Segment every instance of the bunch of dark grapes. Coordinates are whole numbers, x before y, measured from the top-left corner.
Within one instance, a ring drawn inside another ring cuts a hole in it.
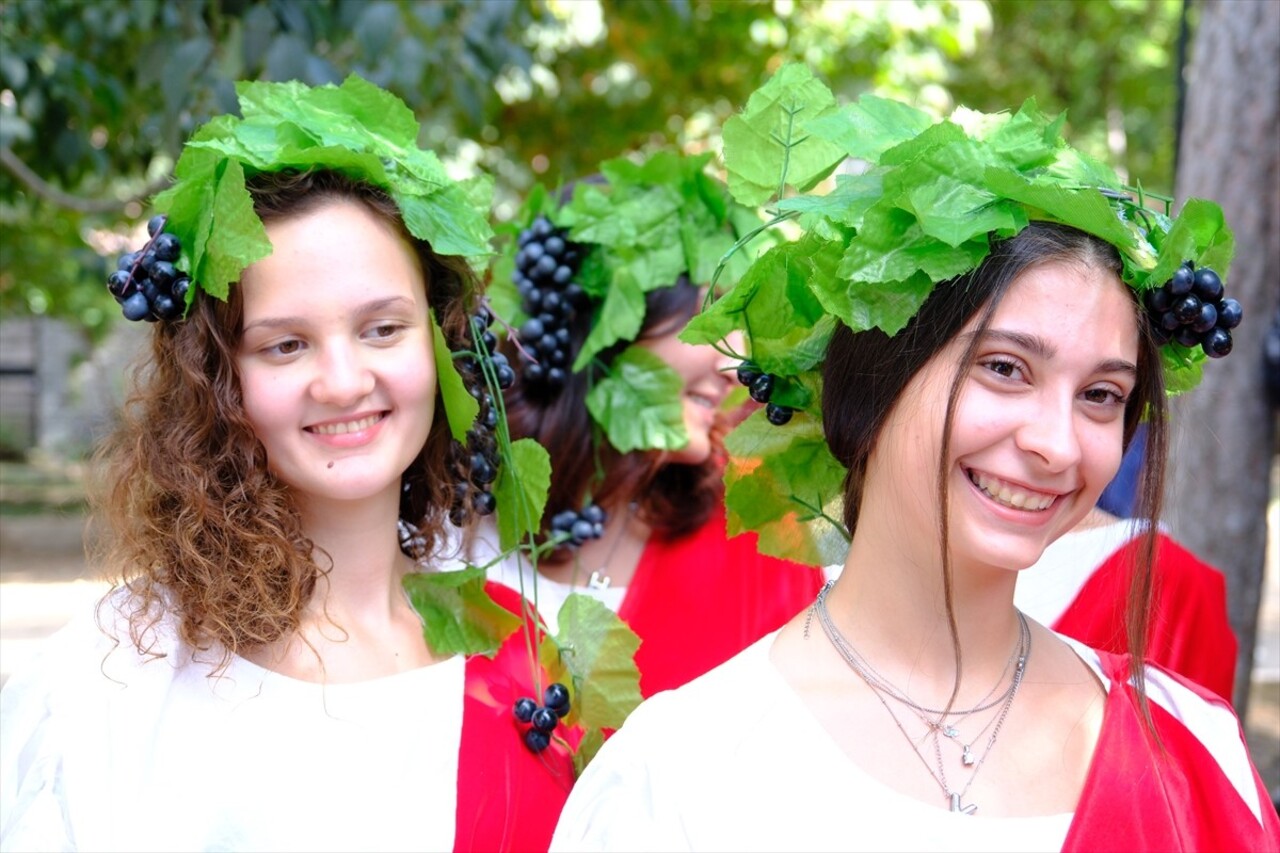
[[[792,408],[770,402],[776,380],[774,375],[762,372],[757,366],[750,362],[745,362],[737,368],[737,378],[740,383],[748,388],[750,397],[757,402],[766,405],[766,418],[772,424],[780,426],[790,421],[794,412]]]
[[[522,371],[523,378],[533,386],[555,393],[564,386],[572,360],[570,326],[578,311],[587,305],[587,295],[574,280],[585,254],[585,247],[567,240],[567,229],[557,228],[544,215],[539,215],[530,226],[519,234],[513,279],[522,300],[522,308],[529,318],[518,330],[518,340],[527,358]]]
[[[491,491],[498,474],[500,455],[497,437],[498,413],[486,381],[486,372],[491,373],[500,389],[510,388],[516,377],[505,356],[495,350],[496,338],[489,329],[494,316],[483,306],[470,320],[471,348],[454,361],[470,393],[477,401],[479,408],[475,421],[467,433],[465,446],[456,442],[451,445],[450,462],[455,474],[454,494],[449,514],[450,521],[457,526],[464,526],[473,514],[490,515],[496,509],[496,500]]]
[[[177,236],[163,232],[163,228],[167,217],[162,214],[154,216],[148,223],[149,240],[141,250],[123,255],[119,260],[118,267],[107,279],[108,289],[122,308],[123,316],[132,321],[176,320],[184,314],[186,297],[191,285],[191,278],[174,266],[182,251]]]
[[[1162,345],[1172,340],[1187,347],[1201,346],[1208,357],[1218,358],[1229,354],[1233,345],[1230,330],[1236,327],[1242,319],[1242,307],[1236,299],[1224,297],[1224,286],[1216,272],[1206,266],[1196,269],[1191,261],[1185,261],[1166,284],[1146,292],[1145,303],[1157,341]]]
[[[532,698],[522,697],[515,702],[513,710],[515,718],[522,723],[530,723],[531,727],[525,732],[524,741],[527,747],[536,754],[544,750],[549,746],[551,734],[561,719],[570,712],[570,699],[568,689],[562,683],[552,683],[545,690],[543,696],[543,705],[539,706]]]
[[[564,540],[561,544],[566,547],[579,547],[589,540],[598,539],[603,535],[606,518],[606,512],[597,504],[588,504],[579,512],[570,509],[559,512],[552,519],[550,527],[552,536],[561,535]]]

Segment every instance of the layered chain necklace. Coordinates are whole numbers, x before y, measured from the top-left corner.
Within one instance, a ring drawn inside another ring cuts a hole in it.
[[[804,634],[808,638],[811,617],[815,614],[833,646],[850,667],[872,690],[947,799],[951,811],[972,815],[978,807],[963,800],[993,748],[1022,681],[1031,650],[1031,633],[1025,616],[1018,612],[1020,630],[1019,639],[997,682],[975,706],[961,710],[931,709],[918,704],[876,671],[834,625],[826,605],[826,597],[832,585],[829,581],[821,590],[806,619]],[[926,737],[932,737],[936,771],[890,705],[889,699],[908,708],[927,726]],[[962,746],[961,764],[972,768],[967,781],[958,792],[948,782],[942,751],[942,738]],[[993,708],[999,709],[976,734],[965,741],[961,740],[958,726],[970,717]],[[991,733],[979,755],[972,748],[989,729]],[[999,696],[995,695],[1013,666],[1013,676],[1008,686]]]

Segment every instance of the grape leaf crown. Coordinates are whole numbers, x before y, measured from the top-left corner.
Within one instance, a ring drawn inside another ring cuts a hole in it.
[[[844,469],[828,451],[821,426],[821,363],[838,322],[857,332],[877,327],[892,336],[906,326],[936,285],[975,269],[989,253],[992,240],[1012,237],[1034,220],[1067,224],[1114,245],[1122,259],[1122,280],[1145,296],[1165,285],[1185,263],[1227,271],[1234,240],[1217,203],[1190,198],[1175,217],[1147,206],[1147,193],[1127,189],[1112,169],[1067,144],[1061,135],[1065,115],[1049,118],[1030,99],[1015,113],[987,114],[961,107],[941,122],[907,104],[870,95],[839,108],[831,91],[802,63],[783,66],[723,128],[724,156],[730,192],[740,204],[769,205],[770,224],[794,219],[802,235],[756,257],[733,288],[693,319],[681,336],[688,343],[714,343],[735,330],[744,332],[751,372],[772,375],[769,402],[801,414],[781,430],[756,411],[727,437],[726,503],[731,534],[756,529],[762,551],[820,566],[840,561],[849,536],[839,521]],[[1174,341],[1160,348],[1168,393],[1180,393],[1198,384],[1205,353]]]
[[[540,185],[531,190],[518,215],[504,228],[510,238],[496,264],[489,292],[496,310],[513,330],[539,318],[535,309],[513,283],[522,265],[519,255],[538,221],[544,218],[561,238],[582,250],[571,282],[582,291],[582,309],[592,312],[590,332],[565,366],[572,372],[594,370],[587,401],[589,412],[618,451],[679,449],[688,443],[678,396],[683,383],[673,369],[647,350],[629,345],[606,365],[599,357],[611,349],[635,341],[644,325],[647,292],[673,285],[682,275],[699,285],[717,278],[730,283],[748,267],[749,252],[731,251],[759,235],[761,222],[756,212],[729,199],[725,185],[705,171],[711,154],[689,156],[662,150],[638,162],[623,157],[600,163],[601,182],[578,181],[568,200]],[[544,316],[549,333],[554,319]]]

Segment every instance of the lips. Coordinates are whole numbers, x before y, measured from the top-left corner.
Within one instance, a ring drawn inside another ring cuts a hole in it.
[[[1042,512],[1050,508],[1061,494],[1034,490],[1021,485],[1000,479],[981,472],[966,469],[966,473],[971,482],[989,498],[1000,505],[1019,510],[1031,512]]]
[[[343,421],[335,421],[307,426],[305,430],[314,434],[328,436],[344,435],[365,430],[379,422],[385,417],[385,413],[379,412],[354,419]]]

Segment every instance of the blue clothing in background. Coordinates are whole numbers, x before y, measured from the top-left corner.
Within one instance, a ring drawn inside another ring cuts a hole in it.
[[[1098,507],[1114,515],[1124,518],[1128,518],[1134,515],[1145,446],[1146,428],[1145,424],[1140,424],[1123,458],[1117,474],[1103,491],[1097,502]]]

